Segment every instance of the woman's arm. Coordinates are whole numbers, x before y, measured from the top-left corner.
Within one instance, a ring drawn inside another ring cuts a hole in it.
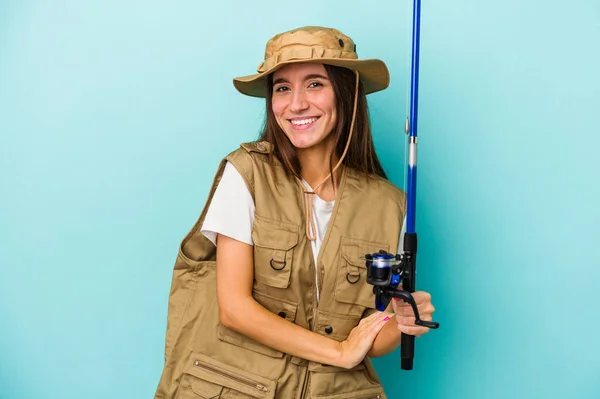
[[[368,352],[367,355],[372,358],[379,357],[391,352],[397,348],[401,341],[401,332],[398,330],[395,318],[391,318],[382,329],[374,341],[372,346]],[[386,310],[386,312],[392,311],[392,303],[391,301]]]
[[[392,315],[378,312],[364,319],[351,333],[346,341],[340,342],[303,328],[270,312],[257,302],[252,295],[253,277],[253,250],[252,246],[220,234],[217,237],[217,291],[220,319],[222,324],[274,349],[312,361],[347,368],[353,367],[363,359],[377,335]]]

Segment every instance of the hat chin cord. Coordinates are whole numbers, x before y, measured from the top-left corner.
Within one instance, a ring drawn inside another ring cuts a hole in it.
[[[359,75],[358,71],[354,70],[355,76],[355,86],[353,110],[349,134],[345,148],[340,158],[330,173],[311,191],[304,189],[306,226],[306,235],[308,240],[312,241],[316,240],[316,228],[313,216],[313,199],[316,192],[331,176],[341,165],[347,153],[353,134],[357,109],[359,81]],[[303,188],[305,187],[299,178],[297,178]],[[335,182],[333,187],[335,195],[336,189]]]

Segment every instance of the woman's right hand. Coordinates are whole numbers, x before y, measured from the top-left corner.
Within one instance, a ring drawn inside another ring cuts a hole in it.
[[[352,330],[346,340],[340,342],[341,363],[342,367],[349,369],[354,367],[362,361],[372,346],[375,339],[381,330],[393,315],[392,313],[384,312],[377,312],[359,321],[361,322]]]

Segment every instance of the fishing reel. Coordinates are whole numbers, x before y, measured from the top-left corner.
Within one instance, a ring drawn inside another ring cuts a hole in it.
[[[427,327],[433,329],[437,329],[440,323],[421,320],[419,314],[415,301],[412,295],[409,291],[397,289],[402,281],[404,286],[411,286],[410,282],[414,277],[414,265],[412,257],[410,253],[398,254],[392,254],[380,249],[378,253],[370,254],[366,254],[364,258],[366,262],[367,272],[367,282],[373,286],[373,291],[375,295],[375,302],[376,308],[380,311],[384,311],[387,307],[393,298],[399,298],[410,304],[414,312],[416,325]]]

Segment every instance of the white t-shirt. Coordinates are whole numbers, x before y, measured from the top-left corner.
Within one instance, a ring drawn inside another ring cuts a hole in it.
[[[227,162],[221,179],[215,191],[208,210],[201,228],[201,233],[216,245],[216,238],[218,233],[248,244],[253,245],[252,235],[251,237],[253,223],[255,218],[255,208],[254,201],[241,175],[230,162]]]
[[[217,234],[221,234],[253,246],[252,233],[252,228],[255,217],[255,207],[253,199],[242,177],[232,164],[227,162],[221,179],[215,191],[201,229],[202,234],[216,245]],[[311,243],[315,266],[317,263],[317,257],[331,217],[335,201],[325,201],[316,195],[313,199],[313,217],[317,231],[316,238]],[[399,253],[402,249],[402,244],[405,226],[403,225],[398,248]],[[307,182],[303,182],[307,189],[313,191]],[[316,287],[318,287],[318,275],[316,275],[317,282]],[[317,300],[320,295],[317,291]]]

